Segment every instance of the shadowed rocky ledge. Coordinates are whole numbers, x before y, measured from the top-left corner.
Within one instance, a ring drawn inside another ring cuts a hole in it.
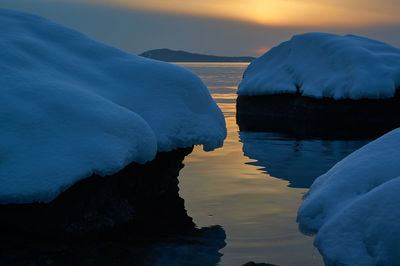
[[[75,184],[49,203],[15,204],[0,205],[0,232],[2,236],[0,242],[0,265],[50,265],[55,263],[59,265],[69,265],[73,263],[79,265],[141,265],[158,262],[164,260],[170,262],[182,260],[187,265],[191,265],[194,256],[198,257],[206,254],[202,260],[204,265],[215,265],[222,255],[218,252],[225,244],[225,231],[219,226],[197,229],[184,207],[184,200],[178,196],[178,173],[183,167],[183,160],[193,149],[186,148],[167,152],[160,152],[153,161],[143,164],[132,163],[113,176],[102,177],[94,175]]]
[[[103,177],[96,175],[78,182],[61,194],[55,199],[49,203],[15,204],[0,205],[0,230],[1,234],[8,233],[39,234],[43,237],[45,235],[64,237],[72,237],[82,234],[105,234],[109,232],[113,234],[117,231],[134,230],[140,228],[137,233],[141,233],[149,229],[153,232],[159,230],[164,226],[169,228],[174,226],[175,221],[180,221],[179,228],[186,227],[193,228],[193,222],[183,209],[183,201],[178,195],[178,174],[183,166],[182,162],[185,156],[191,152],[192,148],[173,150],[172,152],[159,152],[154,160],[145,164],[132,163],[116,174]]]
[[[378,137],[391,130],[400,126],[400,98],[398,92],[394,98],[382,99],[370,99],[352,100],[348,99],[336,100],[329,98],[316,99],[318,98],[301,96],[300,94],[284,94],[253,96],[247,96],[239,95],[237,99],[237,123],[241,131],[259,131],[284,133],[299,138],[344,139],[365,139]]]

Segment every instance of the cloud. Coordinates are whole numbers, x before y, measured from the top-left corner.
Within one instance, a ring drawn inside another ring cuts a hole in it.
[[[260,47],[254,48],[250,50],[251,53],[257,55],[261,55],[265,53],[270,50],[270,47],[262,46]]]
[[[183,14],[212,17],[224,18],[228,18],[273,26],[314,26],[318,25],[331,26],[352,26],[379,25],[395,23],[400,23],[400,1],[396,0],[354,0],[350,1],[346,0],[217,0],[134,0],[115,0],[111,2],[108,0],[75,0],[75,2],[89,2],[93,4],[99,4],[117,6],[128,8],[176,14]]]
[[[292,35],[312,31],[319,31],[343,34],[355,34],[369,37],[400,46],[400,29],[399,24],[357,27],[350,28],[346,27],[307,26],[268,26],[231,19],[214,18],[172,14],[153,11],[137,10],[124,8],[117,6],[106,6],[93,3],[64,2],[60,0],[17,0],[2,0],[0,7],[22,10],[38,14],[81,31],[96,39],[133,53],[140,53],[149,49],[166,48],[202,53],[231,56],[240,55],[260,55],[261,48],[271,48],[283,41],[290,39]]]

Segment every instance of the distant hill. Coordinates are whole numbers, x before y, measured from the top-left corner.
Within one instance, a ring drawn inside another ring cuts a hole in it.
[[[140,54],[140,56],[149,58],[162,61],[171,62],[249,62],[255,59],[254,57],[226,57],[210,55],[191,53],[184,51],[176,51],[168,49],[157,49],[153,50],[150,50]]]

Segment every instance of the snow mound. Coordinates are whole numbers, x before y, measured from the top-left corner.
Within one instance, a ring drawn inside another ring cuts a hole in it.
[[[106,175],[115,173],[131,162],[143,163],[153,159],[157,151],[168,151],[178,148],[203,144],[206,151],[222,146],[226,133],[224,117],[200,79],[191,72],[181,67],[136,56],[95,41],[80,33],[37,16],[15,11],[0,9],[0,160],[0,203],[48,202],[77,181],[93,174]]]
[[[326,173],[315,180],[299,210],[298,219],[300,230],[306,233],[317,233],[315,244],[321,252],[326,262],[348,265],[395,265],[400,259],[400,200],[400,129],[396,129],[356,151],[338,163]]]
[[[352,35],[343,36],[325,33],[307,33],[293,36],[291,40],[283,42],[252,62],[246,70],[242,81],[238,89],[238,95],[265,95],[285,93],[299,93],[304,96],[319,98],[326,97],[337,99],[356,99],[366,98],[377,99],[393,97],[396,90],[400,85],[400,49],[381,42],[366,38]]]

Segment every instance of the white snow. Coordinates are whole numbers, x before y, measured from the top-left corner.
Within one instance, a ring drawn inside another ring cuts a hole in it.
[[[223,114],[212,99],[206,87],[196,75],[181,67],[136,56],[95,41],[80,33],[37,16],[15,11],[0,9],[0,199],[0,203],[48,202],[77,181],[93,174],[106,175],[115,173],[131,162],[143,163],[153,159],[157,151],[169,151],[177,148],[203,144],[206,151],[222,146],[226,131]]]
[[[283,42],[252,62],[246,70],[238,91],[238,95],[264,95],[286,93],[296,93],[298,89],[301,95],[319,98],[326,97],[337,99],[343,99],[347,98],[354,99],[369,98],[376,99],[393,97],[396,89],[400,87],[400,49],[381,42],[366,38],[352,35],[343,36],[325,33],[307,33],[293,36],[291,40]]]
[[[306,233],[317,233],[315,243],[323,255],[326,262],[341,265],[396,265],[400,259],[400,165],[400,129],[396,129],[356,151],[338,163],[326,173],[315,180],[299,210],[298,219],[300,229]]]

